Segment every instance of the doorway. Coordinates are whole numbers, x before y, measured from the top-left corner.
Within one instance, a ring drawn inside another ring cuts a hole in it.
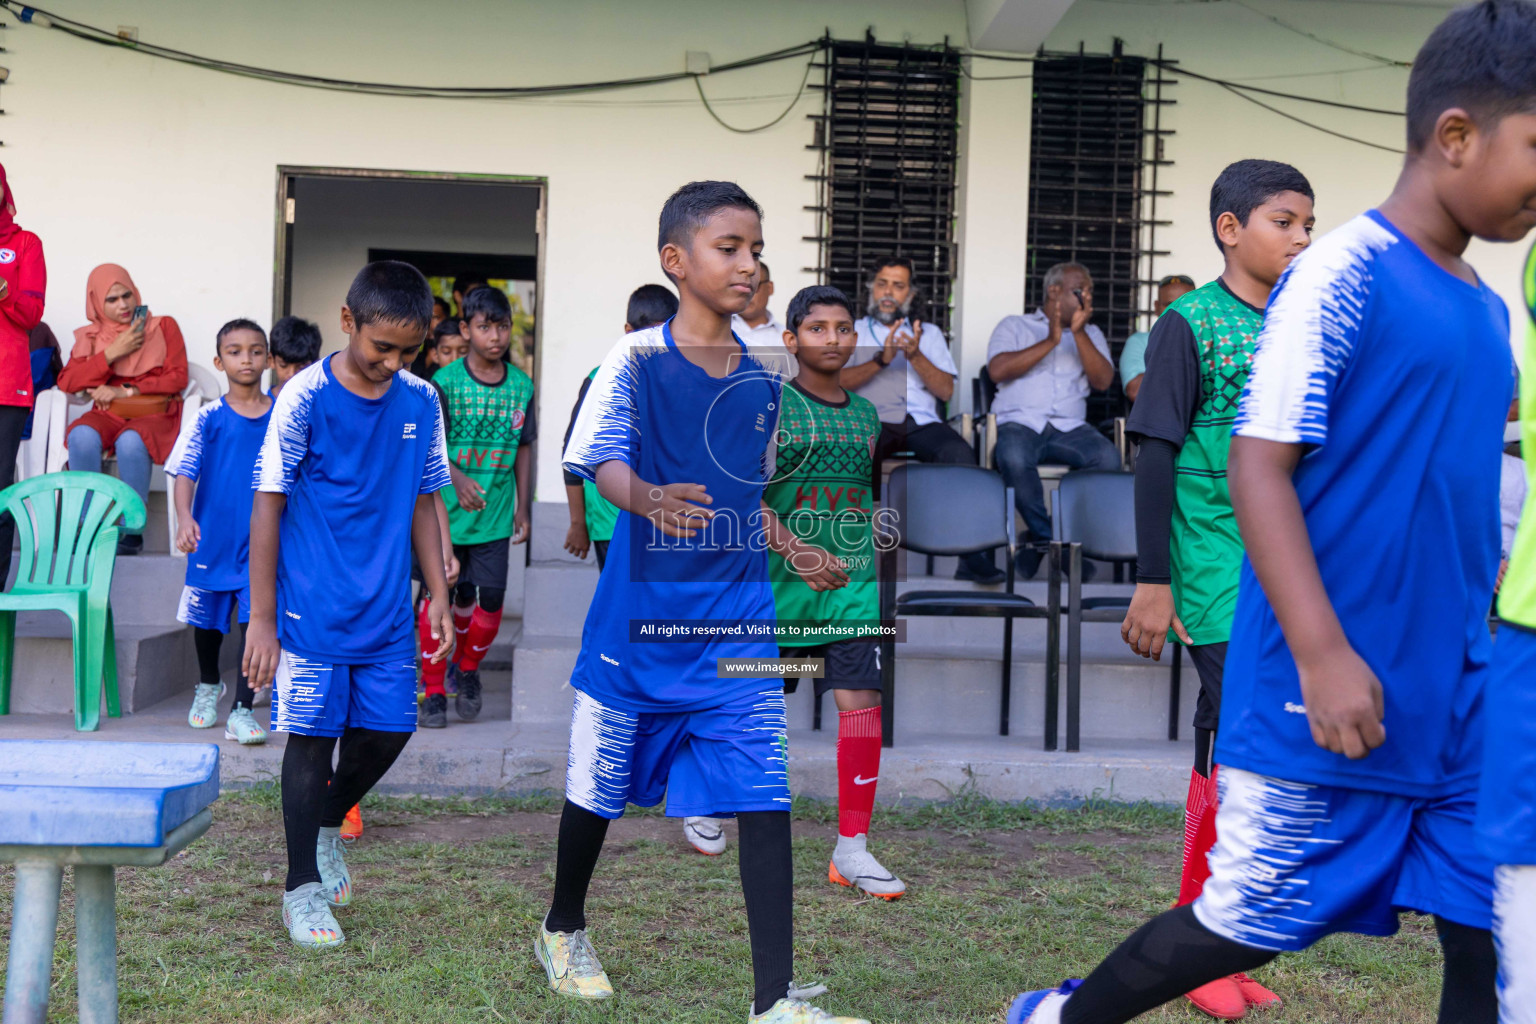
[[[451,303],[454,277],[471,273],[506,292],[514,308],[514,360],[538,383],[540,320],[537,309],[541,279],[544,178],[302,167],[278,167],[277,244],[273,320],[292,313],[320,325],[324,354],[339,350],[345,341],[339,330],[339,311],[354,274],[371,259],[398,259],[416,266],[428,279],[435,295]]]

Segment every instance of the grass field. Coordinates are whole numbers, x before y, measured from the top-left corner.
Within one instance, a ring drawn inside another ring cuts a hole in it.
[[[210,833],[166,867],[119,872],[119,971],[123,1022],[655,1022],[744,1022],[752,978],[734,849],[711,860],[685,847],[676,821],[637,812],[614,825],[589,903],[589,931],[620,996],[606,1005],[577,1005],[548,993],[530,943],[552,884],[557,802],[551,797],[496,801],[372,799],[365,805],[366,834],[350,851],[355,903],[338,915],[349,941],[339,950],[316,954],[292,947],[278,921],[285,862],[277,793],[269,786],[221,798]],[[883,1022],[998,1022],[1012,994],[1086,972],[1131,929],[1172,901],[1177,873],[1179,814],[1165,809],[1106,805],[1064,810],[1001,805],[964,796],[949,805],[877,812],[872,849],[910,885],[909,896],[889,905],[825,882],[835,816],[826,804],[798,804],[795,832],[797,979],[831,986],[822,1007]],[[1389,940],[1339,936],[1257,973],[1288,1001],[1283,1010],[1250,1015],[1262,1022],[1432,1021],[1438,997],[1440,956],[1428,922],[1405,918],[1403,932]],[[75,1018],[71,882],[66,876],[50,1021]],[[11,885],[8,868],[0,870],[0,942],[8,935]],[[1142,1019],[1160,1021],[1205,1020],[1181,1001]]]

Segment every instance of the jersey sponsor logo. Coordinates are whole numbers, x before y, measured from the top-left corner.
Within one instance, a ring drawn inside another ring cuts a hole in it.
[[[1305,715],[1307,713],[1304,705],[1288,701],[1284,703],[1284,711],[1289,713]]]
[[[516,448],[484,448],[462,447],[454,453],[454,462],[463,469],[487,468],[496,469],[512,468],[515,464]]]
[[[600,653],[601,660],[615,666],[619,666],[619,662],[605,654]]]
[[[526,419],[524,409],[515,409],[510,417],[512,429],[516,430],[521,428]]]
[[[412,422],[404,424],[402,439],[414,439],[416,436],[416,424]]]
[[[16,253],[13,249],[7,248],[0,248],[0,264],[12,264],[16,259]]]
[[[296,620],[300,620],[302,616],[290,610],[285,609],[285,614],[289,617]]]

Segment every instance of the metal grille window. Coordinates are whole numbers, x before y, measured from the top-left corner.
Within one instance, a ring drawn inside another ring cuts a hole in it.
[[[808,208],[818,213],[818,235],[806,240],[819,242],[821,265],[816,270],[821,281],[839,287],[863,306],[868,275],[877,259],[895,254],[912,259],[920,297],[912,315],[949,331],[951,286],[954,264],[954,210],[959,107],[960,54],[946,44],[933,48],[877,44],[871,37],[861,42],[827,42],[824,113],[816,116],[815,148],[821,150],[820,205]]]
[[[1156,219],[1157,185],[1157,169],[1165,164],[1160,113],[1168,81],[1158,61],[1123,55],[1117,43],[1112,55],[1042,53],[1034,64],[1026,304],[1031,310],[1044,301],[1043,275],[1050,266],[1067,260],[1085,265],[1094,277],[1094,320],[1109,340],[1116,363],[1125,339],[1138,328],[1141,316],[1150,312],[1153,284],[1150,278],[1152,257],[1167,254],[1155,250],[1155,227],[1169,223]],[[1098,422],[1124,411],[1123,393],[1119,379],[1108,394],[1090,398],[1090,422]]]

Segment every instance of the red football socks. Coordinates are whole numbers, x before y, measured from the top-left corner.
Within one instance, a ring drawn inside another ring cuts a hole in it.
[[[1178,905],[1188,904],[1199,896],[1209,875],[1208,856],[1216,840],[1216,820],[1218,805],[1216,778],[1217,769],[1213,766],[1211,775],[1208,779],[1192,769],[1186,810],[1184,855]]]
[[[839,784],[839,835],[850,838],[867,833],[871,819],[880,765],[882,730],[882,710],[878,707],[839,712],[839,734],[837,744],[837,768]]]
[[[455,628],[455,648],[450,660],[456,665],[460,663],[462,656],[466,649],[466,637],[471,621],[474,608],[462,609],[455,605],[452,610]]]
[[[502,615],[500,610],[494,612],[486,611],[477,605],[474,608],[462,642],[463,646],[459,656],[458,663],[462,671],[476,671],[499,631]]]
[[[448,658],[434,665],[429,659],[437,650],[441,641],[432,637],[432,627],[428,614],[429,602],[422,601],[418,618],[418,630],[422,661],[422,676],[425,692],[428,696],[436,694],[445,694],[444,681],[448,665]]]

